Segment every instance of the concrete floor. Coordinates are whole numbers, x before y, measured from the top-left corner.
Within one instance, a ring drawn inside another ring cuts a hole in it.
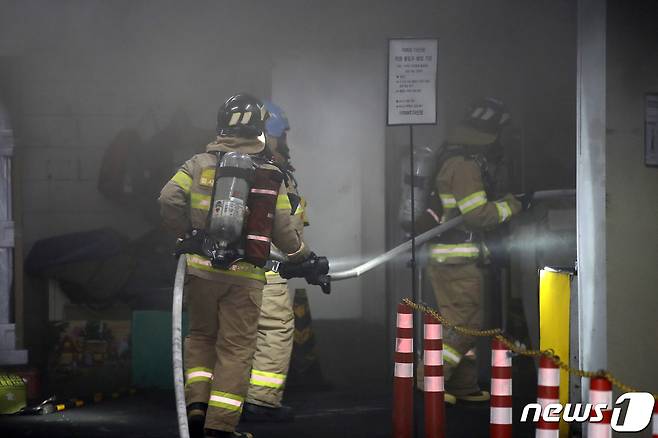
[[[173,391],[140,391],[136,395],[42,416],[0,416],[0,438],[19,437],[42,438],[103,438],[118,437],[125,438],[178,437]],[[243,423],[242,430],[253,432],[257,438],[383,438],[391,436],[391,387],[390,380],[384,384],[338,384],[332,391],[287,391],[285,402],[296,409],[296,421],[292,423],[266,424]],[[487,403],[477,405],[461,404],[447,409],[447,438],[484,438],[489,436],[489,407]],[[534,401],[536,388],[533,360],[518,356],[514,361],[513,379],[514,383],[514,437],[534,436],[534,430],[531,424],[517,424],[524,405]],[[417,391],[415,402],[418,409],[419,427],[418,437],[424,436],[422,429],[423,394]]]
[[[43,416],[0,416],[0,437],[104,438],[115,437],[128,438],[177,437],[177,426],[172,392],[146,392],[124,398]],[[391,436],[391,408],[390,387],[381,386],[353,388],[339,387],[331,391],[317,392],[288,392],[286,403],[294,407],[297,415],[296,422],[284,424],[244,423],[242,428],[255,434],[257,438],[286,438],[290,437],[315,438],[382,438]],[[485,405],[458,405],[447,409],[447,437],[452,438],[469,438],[488,437],[489,407]],[[519,417],[523,405],[533,400],[534,384],[515,372],[515,420]],[[533,430],[530,425],[515,425],[515,436],[522,437],[533,436]],[[415,401],[420,411],[418,417],[422,419],[422,394],[417,392]],[[526,360],[525,366],[520,368],[530,369],[531,363]],[[418,436],[423,436],[421,425]]]

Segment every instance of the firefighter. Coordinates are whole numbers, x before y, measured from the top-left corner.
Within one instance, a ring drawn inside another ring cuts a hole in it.
[[[183,165],[162,190],[159,200],[164,225],[183,238],[180,252],[187,253],[187,272],[185,296],[189,320],[189,331],[184,348],[186,371],[186,400],[191,436],[248,437],[253,435],[236,431],[249,383],[249,374],[255,349],[263,286],[266,280],[264,266],[270,250],[270,240],[294,262],[307,261],[311,254],[293,223],[294,219],[287,210],[275,209],[277,197],[288,196],[281,171],[263,158],[265,146],[262,132],[267,115],[264,104],[248,94],[237,94],[226,101],[219,109],[216,140],[206,146],[206,152],[194,156]],[[207,237],[235,231],[240,234],[236,247],[226,246],[224,240]],[[246,196],[242,189],[250,178],[253,183],[247,203],[249,214],[244,214],[244,205],[235,197]],[[253,159],[253,166],[237,165],[249,158]],[[227,180],[236,182],[229,187],[221,186]],[[231,194],[216,202],[228,189]],[[228,157],[234,161],[233,167],[228,167]],[[223,225],[215,229],[216,220]]]
[[[424,230],[460,215],[464,217],[464,224],[441,235],[438,240],[429,245],[430,259],[427,270],[441,315],[457,325],[475,329],[481,329],[483,317],[482,289],[483,283],[483,270],[491,253],[482,240],[483,232],[494,230],[530,204],[527,196],[522,202],[509,193],[498,200],[494,194],[494,181],[490,174],[487,159],[501,150],[499,139],[503,126],[508,123],[510,117],[503,103],[495,99],[487,98],[476,102],[468,108],[466,115],[449,136],[439,154],[436,178],[434,184],[433,201],[437,211],[427,212],[418,220]],[[444,334],[443,354],[446,392],[445,397],[447,403],[453,404],[458,400],[476,402],[487,401],[490,397],[489,393],[480,389],[477,382],[477,365],[474,357],[475,337],[459,334],[452,330],[447,330]],[[422,375],[422,366],[417,374]]]
[[[249,388],[242,418],[246,421],[292,421],[294,417],[292,408],[281,404],[293,346],[294,318],[292,304],[287,281],[276,272],[271,270],[266,273],[267,283],[263,291],[263,298],[258,328],[257,346],[252,368]],[[265,124],[266,150],[287,175],[287,184],[288,196],[278,196],[276,208],[289,213],[293,224],[298,233],[302,236],[305,223],[305,201],[299,195],[296,181],[292,174],[294,170],[290,162],[289,148],[287,142],[287,132],[290,128],[287,117],[283,110],[269,101],[264,101],[269,117]]]

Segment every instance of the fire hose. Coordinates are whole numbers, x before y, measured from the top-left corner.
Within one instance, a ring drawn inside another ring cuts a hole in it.
[[[182,343],[182,308],[184,279],[186,271],[185,257],[181,256],[178,263],[174,285],[172,316],[172,348],[175,392],[180,438],[189,438],[189,434],[184,393],[184,381]],[[364,263],[350,269],[333,273],[329,272],[328,277],[330,281],[336,281],[359,277],[365,273],[411,250],[413,239],[417,245],[422,245],[437,236],[462,224],[464,220],[462,216],[458,216],[419,235]],[[534,193],[533,197],[535,201],[570,197],[575,196],[575,190],[548,190]],[[272,258],[280,262],[285,262],[287,257],[279,252],[274,252]]]
[[[186,258],[183,254],[178,261],[174,285],[172,316],[172,353],[175,395],[180,438],[189,438],[189,434],[184,389],[183,357],[182,344],[182,327],[183,291],[186,268]]]
[[[412,246],[412,239],[405,242],[378,256],[373,258],[368,261],[348,270],[336,272],[329,272],[330,281],[335,281],[358,277],[367,272],[411,250]],[[464,220],[463,216],[458,216],[425,232],[415,237],[415,244],[420,246],[439,235],[462,224]],[[535,192],[532,198],[536,201],[570,197],[575,195],[575,190],[549,190]]]

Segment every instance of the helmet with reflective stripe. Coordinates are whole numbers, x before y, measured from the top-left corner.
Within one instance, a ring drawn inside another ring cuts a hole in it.
[[[289,121],[285,113],[281,108],[270,101],[266,100],[265,99],[264,104],[268,112],[268,118],[265,124],[265,133],[270,136],[278,138],[282,136],[284,132],[290,129]]]
[[[468,106],[463,119],[455,128],[448,139],[448,143],[467,145],[486,145],[495,142],[502,129],[510,120],[510,115],[502,101],[494,98],[484,98],[474,102]]]
[[[262,102],[249,94],[239,93],[229,98],[219,109],[217,119],[217,134],[220,136],[229,136],[247,138],[255,138],[262,135],[267,117],[267,111]]]
[[[482,132],[493,134],[497,134],[503,126],[510,122],[510,116],[503,102],[497,99],[489,97],[473,102],[467,109],[463,123],[469,125]]]

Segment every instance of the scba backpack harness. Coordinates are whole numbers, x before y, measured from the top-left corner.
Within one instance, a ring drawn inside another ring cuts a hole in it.
[[[188,253],[195,253],[209,258],[214,268],[227,268],[235,262],[243,260],[260,267],[264,267],[270,255],[271,240],[277,196],[284,176],[278,169],[270,169],[262,166],[271,163],[261,158],[238,152],[218,153],[210,207],[204,230],[192,230],[189,237],[180,241],[177,248],[177,254]]]

